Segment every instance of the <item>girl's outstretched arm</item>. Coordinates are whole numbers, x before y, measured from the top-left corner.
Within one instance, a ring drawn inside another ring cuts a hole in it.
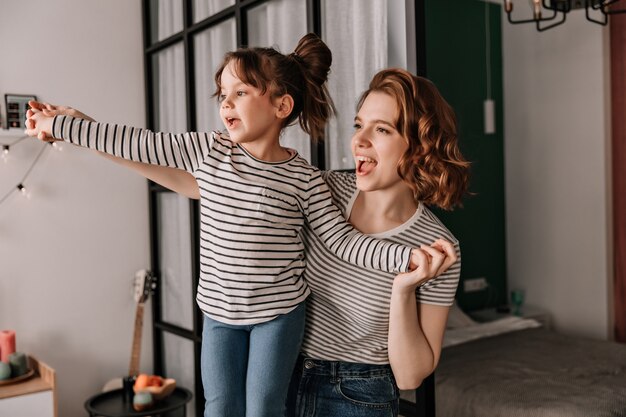
[[[132,161],[110,155],[97,150],[98,154],[116,163],[131,169],[144,177],[153,181],[173,191],[192,199],[199,199],[200,197],[198,184],[194,176],[187,172],[172,168]],[[57,106],[45,103],[41,103],[36,101],[32,101],[28,103],[33,110],[28,110],[27,117],[31,117],[34,111],[41,111],[45,116],[52,117],[59,115],[64,115],[91,121],[95,121],[94,119],[75,109],[64,106]],[[44,139],[53,140],[52,137]]]
[[[130,169],[142,176],[166,188],[191,199],[200,199],[200,193],[198,184],[194,176],[187,172],[178,169],[132,161],[110,155],[99,151],[98,154],[114,162]]]
[[[302,211],[313,233],[317,235],[328,249],[343,260],[357,266],[395,273],[404,272],[416,267],[416,261],[409,246],[365,235],[356,229],[345,219],[340,209],[333,203],[331,193],[320,172],[315,170],[304,193],[304,202]]]
[[[218,133],[200,133],[192,132],[179,134],[163,133],[156,133],[146,129],[125,126],[115,124],[99,123],[67,115],[48,116],[42,111],[33,109],[29,114],[25,134],[50,142],[50,137],[63,140],[81,146],[90,148],[129,160],[180,169],[193,174],[208,156],[214,143],[214,136]]]

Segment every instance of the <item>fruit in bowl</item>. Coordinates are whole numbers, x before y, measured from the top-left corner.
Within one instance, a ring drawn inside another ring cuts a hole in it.
[[[142,411],[146,410],[150,408],[154,405],[154,400],[150,392],[146,391],[139,391],[134,395],[133,400],[133,408],[137,411]]]
[[[166,397],[172,393],[176,386],[176,380],[171,378],[164,378],[157,375],[139,374],[133,387],[134,392],[137,393],[144,391],[149,392],[156,401],[160,400]]]

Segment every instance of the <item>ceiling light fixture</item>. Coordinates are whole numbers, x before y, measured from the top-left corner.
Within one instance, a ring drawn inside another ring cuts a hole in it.
[[[512,16],[513,8],[513,0],[504,0],[504,7],[509,22],[513,24],[530,23],[535,22],[537,30],[541,32],[559,25],[565,22],[567,14],[572,10],[585,8],[586,19],[591,22],[606,26],[608,22],[608,16],[612,14],[626,13],[626,9],[617,9],[614,5],[622,0],[531,0],[533,16],[531,19],[514,20]]]

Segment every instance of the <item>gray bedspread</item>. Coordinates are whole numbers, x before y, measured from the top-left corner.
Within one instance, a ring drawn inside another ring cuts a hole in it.
[[[440,363],[435,373],[436,387],[436,417],[593,417],[626,416],[626,345],[561,335],[540,328],[519,331],[482,339],[443,349]]]

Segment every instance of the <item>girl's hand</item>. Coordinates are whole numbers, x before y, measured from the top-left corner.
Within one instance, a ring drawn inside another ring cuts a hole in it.
[[[47,103],[42,103],[37,101],[31,100],[28,105],[33,109],[42,111],[44,115],[53,117],[59,115],[64,115],[84,119],[90,121],[95,121],[94,119],[75,109],[71,107],[65,106],[54,105]]]
[[[65,115],[84,119],[90,121],[94,121],[92,118],[77,110],[67,106],[58,106],[47,103],[43,103],[33,100],[29,101],[30,108],[27,112],[26,128],[25,133],[30,136],[35,136],[39,139],[46,142],[53,142],[59,140],[52,137],[51,133],[52,125],[52,119],[58,115]]]
[[[53,116],[47,116],[40,110],[31,108],[26,112],[27,119],[25,123],[26,128],[24,132],[25,134],[39,139],[46,142],[51,142],[56,140],[51,135]]]
[[[440,238],[435,241],[431,246],[436,249],[445,254],[445,258],[436,275],[437,277],[443,273],[454,264],[457,262],[458,258],[457,253],[455,249],[453,244],[448,241],[444,239]]]
[[[397,275],[393,285],[399,290],[413,293],[417,287],[426,281],[442,274],[452,265],[458,260],[454,246],[449,242],[443,239],[438,239],[429,246],[423,245],[418,249],[413,249],[411,256],[411,271]]]

